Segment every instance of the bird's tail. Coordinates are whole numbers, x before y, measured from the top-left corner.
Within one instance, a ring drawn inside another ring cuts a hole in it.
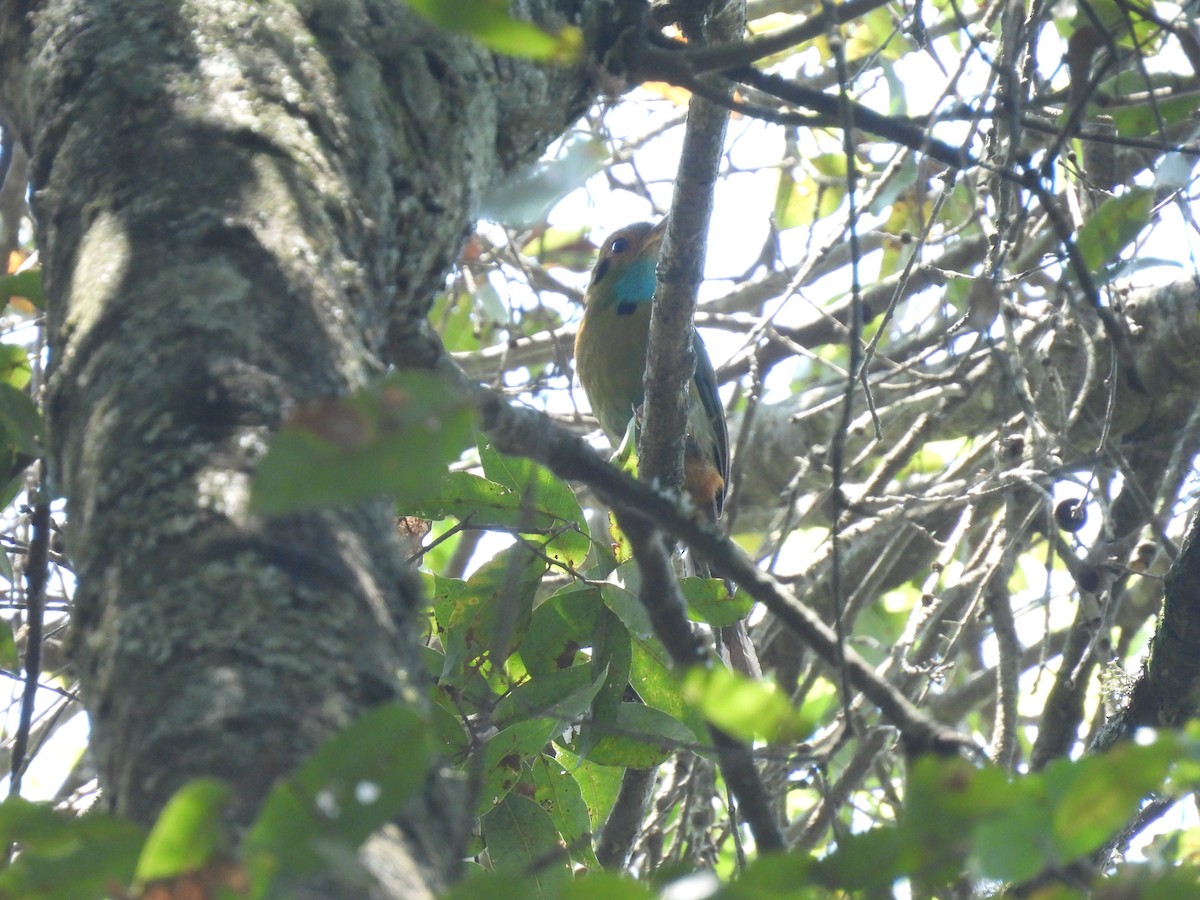
[[[724,658],[730,668],[754,679],[761,679],[762,673],[761,666],[755,649],[749,637],[744,620],[740,620],[732,625],[723,627],[718,630]]]

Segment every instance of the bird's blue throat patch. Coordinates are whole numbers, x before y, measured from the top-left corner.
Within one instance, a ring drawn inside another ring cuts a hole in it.
[[[652,300],[656,284],[657,257],[645,257],[634,260],[619,276],[612,285],[612,294],[617,303],[616,309],[619,315],[628,315],[633,313],[639,304],[647,303]]]

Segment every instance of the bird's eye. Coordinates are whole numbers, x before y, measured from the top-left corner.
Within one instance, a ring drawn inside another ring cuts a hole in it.
[[[630,243],[628,239],[624,237],[615,237],[610,244],[610,252],[615,254],[625,252],[629,247]]]

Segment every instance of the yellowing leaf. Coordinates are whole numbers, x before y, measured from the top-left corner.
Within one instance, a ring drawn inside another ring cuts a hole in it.
[[[721,666],[710,669],[691,669],[685,677],[683,685],[684,698],[698,707],[704,717],[718,727],[736,737],[745,740],[757,739],[773,742],[795,742],[810,734],[814,726],[794,708],[786,695],[774,683],[750,679]]]
[[[33,268],[21,272],[0,276],[0,299],[11,304],[20,311],[27,313],[32,312],[32,307],[43,309],[45,301],[40,268]]]
[[[556,34],[552,34],[529,22],[512,18],[508,13],[508,4],[502,0],[407,0],[409,6],[425,18],[448,30],[462,32],[470,35],[492,50],[514,56],[550,62],[569,63],[579,58],[583,47],[582,31],[573,26],[566,26]]]
[[[644,90],[663,98],[681,107],[687,106],[691,98],[691,92],[684,88],[665,82],[647,82],[639,86]]]
[[[229,795],[229,787],[214,779],[200,779],[185,785],[170,799],[148,837],[137,865],[136,879],[143,882],[173,877],[203,867],[219,847],[221,830],[220,815]]]

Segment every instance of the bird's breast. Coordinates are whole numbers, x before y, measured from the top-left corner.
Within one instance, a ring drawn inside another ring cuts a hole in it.
[[[576,340],[576,366],[582,386],[603,429],[614,447],[620,442],[635,408],[641,405],[644,398],[643,379],[646,362],[650,312],[650,303],[641,303],[628,313],[619,312],[617,306],[592,306],[587,309]]]

